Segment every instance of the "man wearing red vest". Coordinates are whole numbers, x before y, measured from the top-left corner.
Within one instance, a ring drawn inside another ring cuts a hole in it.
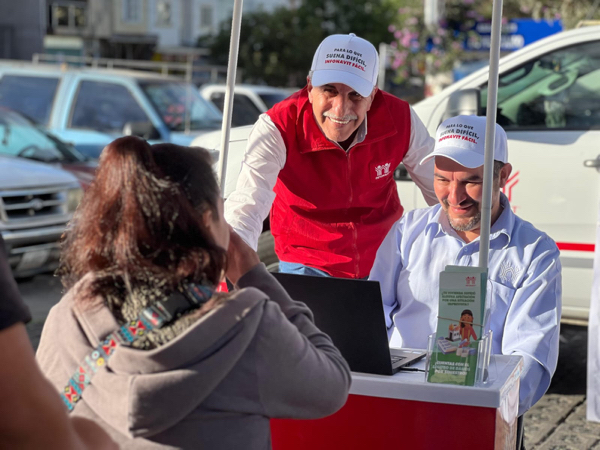
[[[352,278],[364,278],[368,276],[378,248],[391,227],[403,214],[393,175],[395,169],[402,161],[430,205],[438,203],[433,188],[433,167],[420,166],[419,162],[432,151],[434,142],[425,127],[407,103],[378,89],[376,85],[379,63],[377,51],[371,43],[354,35],[330,35],[320,45],[315,54],[307,82],[307,86],[260,116],[251,133],[235,191],[227,199],[225,217],[237,233],[255,250],[264,221],[270,209],[271,230],[275,240],[275,250],[280,260],[280,271],[284,272]]]

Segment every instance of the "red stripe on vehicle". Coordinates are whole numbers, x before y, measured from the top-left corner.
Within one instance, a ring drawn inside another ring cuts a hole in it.
[[[595,248],[594,244],[567,243],[564,242],[557,242],[557,247],[558,245],[559,250],[582,251],[585,251],[594,252]]]

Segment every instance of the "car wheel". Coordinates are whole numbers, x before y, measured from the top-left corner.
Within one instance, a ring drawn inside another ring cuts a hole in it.
[[[269,229],[262,233],[259,237],[258,241],[257,252],[260,259],[266,266],[270,272],[278,272],[279,266],[279,261],[274,249],[274,239]]]

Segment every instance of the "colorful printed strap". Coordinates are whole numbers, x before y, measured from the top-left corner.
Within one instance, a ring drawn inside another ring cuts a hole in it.
[[[82,393],[86,386],[90,384],[95,373],[106,364],[118,344],[128,346],[149,331],[160,328],[187,312],[200,306],[212,297],[214,289],[203,285],[186,284],[183,293],[175,292],[166,300],[162,300],[151,306],[144,309],[136,320],[129,322],[107,336],[90,355],[86,356],[83,362],[70,378],[61,395],[62,399],[69,411],[73,410],[76,404],[81,398]]]

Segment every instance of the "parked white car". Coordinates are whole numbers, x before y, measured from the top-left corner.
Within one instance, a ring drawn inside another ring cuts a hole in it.
[[[241,126],[254,124],[260,114],[269,110],[272,106],[288,97],[295,91],[294,89],[280,88],[258,85],[241,84],[235,86],[232,119],[232,126]],[[199,92],[201,96],[210,101],[223,113],[226,85],[211,84],[202,86]]]
[[[563,319],[569,321],[588,320],[593,261],[600,194],[600,58],[600,25],[559,33],[530,45],[501,59],[499,68],[498,121],[507,131],[509,142],[509,159],[513,167],[513,172],[504,190],[516,213],[550,235],[560,247],[563,270]],[[484,114],[487,97],[488,68],[486,67],[452,85],[440,93],[413,106],[433,136],[437,127],[445,118],[460,114]],[[240,167],[250,126],[232,130],[225,191],[226,196],[233,190]],[[420,193],[403,168],[399,167],[395,174],[402,203],[407,210],[427,206]],[[215,149],[219,147],[218,133],[211,133],[195,140],[193,144]]]

